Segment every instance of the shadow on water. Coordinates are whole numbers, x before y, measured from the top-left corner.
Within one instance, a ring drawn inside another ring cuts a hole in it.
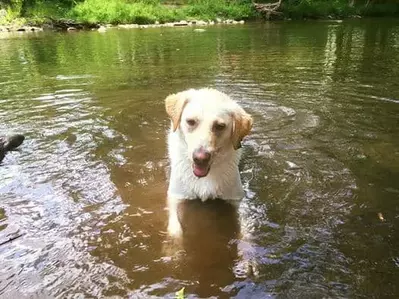
[[[285,22],[209,28],[200,33],[187,28],[136,30],[110,30],[106,33],[86,32],[68,34],[40,33],[0,36],[0,96],[0,132],[22,132],[28,137],[20,151],[8,154],[0,166],[0,238],[19,232],[24,236],[1,247],[0,296],[10,298],[26,296],[53,297],[150,296],[171,297],[184,286],[186,294],[193,297],[247,298],[396,297],[399,293],[395,283],[399,268],[398,219],[399,143],[398,139],[399,87],[399,25],[397,21],[356,20],[342,22]],[[166,131],[169,123],[164,111],[163,99],[171,92],[199,86],[213,86],[233,96],[254,116],[255,124],[252,134],[245,141],[241,171],[247,197],[238,210],[220,201],[203,204],[195,201],[182,204],[179,210],[185,234],[180,252],[167,252],[165,196],[167,187]],[[239,220],[248,238],[244,243],[238,239]],[[253,271],[248,274],[244,270],[249,265]]]

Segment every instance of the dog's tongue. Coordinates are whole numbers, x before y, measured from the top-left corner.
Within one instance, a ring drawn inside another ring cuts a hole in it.
[[[208,172],[208,168],[206,167],[202,167],[194,164],[193,169],[194,174],[198,177],[202,177],[206,176]]]

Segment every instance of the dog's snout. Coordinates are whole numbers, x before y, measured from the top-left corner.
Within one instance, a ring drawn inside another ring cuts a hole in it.
[[[199,165],[204,165],[208,164],[211,158],[211,153],[207,151],[202,148],[199,149],[194,151],[193,156],[194,163],[198,164]]]

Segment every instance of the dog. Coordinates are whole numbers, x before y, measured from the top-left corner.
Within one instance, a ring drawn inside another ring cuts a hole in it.
[[[168,228],[169,236],[181,236],[181,226],[178,219],[177,206],[182,201],[198,199],[204,201],[216,199],[237,203],[246,196],[242,185],[238,166],[241,158],[241,140],[250,133],[253,123],[252,116],[245,111],[239,104],[226,94],[215,89],[207,88],[201,89],[191,89],[169,95],[165,100],[165,109],[171,121],[167,139],[168,147],[168,156],[170,163],[170,175],[167,193],[167,199],[169,211]]]

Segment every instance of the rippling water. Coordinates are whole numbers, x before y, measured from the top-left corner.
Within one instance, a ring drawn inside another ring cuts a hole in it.
[[[38,297],[128,297],[171,296],[184,286],[186,294],[192,297],[247,298],[398,297],[399,291],[396,283],[399,270],[399,21],[367,21],[333,22],[288,22],[207,28],[205,32],[193,32],[192,28],[133,30],[110,30],[104,34],[96,32],[0,35],[0,134],[23,133],[27,138],[19,151],[10,152],[0,166],[0,242],[21,235],[15,240],[0,246],[0,296],[5,298]],[[170,93],[189,88],[211,86],[226,92],[236,99],[254,116],[254,132],[245,140],[242,178],[248,195],[239,212],[221,202],[201,204],[195,202],[183,205],[182,222],[189,232],[184,241],[184,250],[176,256],[167,251],[165,197],[167,185],[167,167],[165,135],[169,122],[164,111],[163,100]],[[252,237],[249,248],[237,241],[238,217],[246,218],[246,228]],[[252,273],[242,271],[243,263],[251,263]]]

